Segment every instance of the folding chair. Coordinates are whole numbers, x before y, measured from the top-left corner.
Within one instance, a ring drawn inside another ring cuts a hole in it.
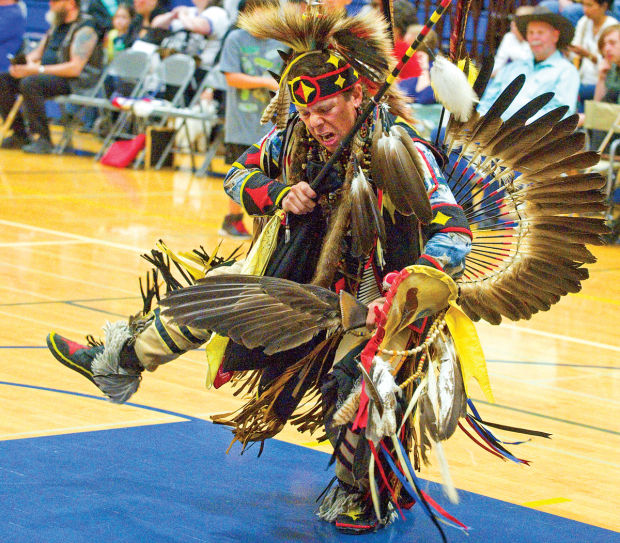
[[[210,165],[219,146],[223,140],[223,128],[222,121],[215,112],[205,111],[201,106],[201,96],[204,90],[209,88],[210,79],[208,72],[203,78],[187,108],[156,108],[155,112],[166,115],[170,118],[176,118],[181,119],[181,125],[176,128],[174,136],[167,144],[154,167],[159,170],[175,147],[176,136],[183,130],[187,138],[191,163],[191,170],[198,175],[206,175],[207,170]],[[196,120],[201,122],[203,133],[207,142],[207,147],[202,166],[196,172],[195,161],[195,151],[189,133],[188,120]]]
[[[23,97],[20,93],[16,99],[9,113],[0,126],[0,144],[4,139],[10,130],[14,120],[23,102]]]
[[[87,94],[73,94],[56,97],[55,101],[62,106],[68,104],[80,106],[80,111],[87,107],[96,107],[102,112],[118,111],[118,108],[114,107],[106,95],[106,82],[114,78],[125,85],[125,90],[130,98],[137,96],[141,91],[150,66],[150,55],[144,52],[129,50],[118,53],[107,66],[97,83]],[[72,123],[65,123],[62,137],[55,149],[55,153],[62,153],[71,142],[76,125]]]
[[[616,163],[616,157],[618,145],[620,145],[620,138],[612,141],[609,150],[609,155],[602,154],[612,138],[616,134],[620,134],[620,105],[610,103],[594,101],[585,101],[585,118],[584,127],[588,130],[599,130],[607,133],[598,147],[597,151],[601,153],[602,159],[595,168],[602,173],[606,171],[607,179],[606,193],[608,197],[609,204],[608,217],[611,217],[614,205],[612,196],[615,188],[615,182],[616,178],[615,171],[620,168],[620,163]]]
[[[192,80],[196,65],[192,57],[182,54],[174,54],[163,60],[157,68],[155,74],[158,84],[164,91],[169,98],[170,107],[184,106],[184,92]],[[130,130],[129,122],[134,116],[133,112],[129,110],[123,112],[108,135],[102,148],[97,155],[97,159],[101,158],[115,140],[134,137],[135,133]],[[141,123],[140,132],[144,131],[146,125],[161,127],[166,123],[168,116],[149,112],[149,116]],[[134,163],[134,167],[138,167],[143,163],[144,153],[141,153]],[[147,89],[143,87],[135,98],[138,99],[147,97]]]

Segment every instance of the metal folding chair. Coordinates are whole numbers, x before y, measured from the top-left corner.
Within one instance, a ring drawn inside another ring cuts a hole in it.
[[[140,51],[126,50],[118,53],[111,61],[94,87],[86,94],[72,94],[58,97],[54,100],[62,106],[69,104],[80,106],[80,111],[87,107],[96,107],[101,113],[119,111],[118,108],[114,107],[106,93],[106,81],[113,81],[122,82],[127,97],[132,98],[138,96],[141,91],[150,66],[150,55]],[[63,136],[55,149],[55,153],[62,153],[71,142],[76,126],[73,122],[64,124]],[[123,112],[118,115],[122,116]]]
[[[200,106],[202,92],[209,87],[210,80],[208,72],[203,78],[187,108],[155,108],[157,113],[168,117],[181,119],[180,125],[176,128],[174,136],[169,141],[155,165],[155,169],[160,169],[170,154],[175,148],[176,135],[184,131],[187,138],[192,171],[199,175],[205,175],[214,157],[218,147],[222,143],[224,134],[222,121],[216,113],[203,110]],[[196,171],[195,158],[196,152],[190,137],[187,120],[196,120],[202,123],[202,131],[207,142],[207,147],[202,166]]]
[[[596,167],[597,171],[604,173],[606,172],[607,180],[606,191],[608,198],[609,206],[607,216],[611,217],[613,213],[614,202],[613,201],[613,194],[616,182],[616,172],[620,167],[620,163],[616,159],[617,151],[620,144],[620,138],[612,141],[609,147],[609,155],[603,155],[605,149],[615,134],[620,134],[620,105],[610,103],[594,101],[585,101],[585,115],[584,128],[587,130],[599,130],[607,133],[598,147],[597,151],[602,154],[602,159]]]
[[[186,89],[191,82],[196,67],[194,58],[183,54],[174,54],[163,60],[159,65],[154,74],[160,89],[159,94],[163,93],[169,100],[170,107],[179,107],[184,105],[184,94]],[[96,157],[98,160],[107,150],[115,140],[135,137],[135,131],[131,131],[130,122],[135,116],[131,109],[121,114]],[[166,114],[158,114],[154,109],[146,119],[139,121],[140,126],[137,131],[144,132],[146,125],[158,127],[164,126],[168,118]],[[148,89],[143,86],[140,93],[135,97],[136,101],[147,96]],[[138,167],[143,163],[144,153],[142,152],[133,164]]]
[[[4,139],[10,130],[14,120],[23,102],[23,97],[20,93],[17,97],[9,113],[0,126],[0,144]]]

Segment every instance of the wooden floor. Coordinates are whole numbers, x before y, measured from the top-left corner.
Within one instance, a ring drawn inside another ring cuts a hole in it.
[[[0,439],[6,440],[176,421],[166,410],[206,419],[239,403],[226,388],[214,392],[203,387],[205,372],[204,352],[197,350],[145,377],[133,401],[160,409],[153,411],[93,401],[78,395],[57,394],[56,390],[97,394],[96,389],[80,376],[59,365],[45,349],[45,336],[52,330],[79,340],[86,334],[100,335],[104,321],[122,319],[141,308],[137,278],[149,268],[139,256],[162,238],[174,249],[212,248],[219,242],[217,232],[228,203],[218,178],[199,179],[184,171],[141,171],[109,169],[93,162],[93,158],[68,156],[29,156],[16,151],[0,151],[0,245],[3,253],[0,282],[0,400],[3,415],[0,419]],[[485,404],[478,390],[473,394],[485,419],[552,432],[553,440],[537,439],[512,449],[533,464],[528,468],[495,459],[459,433],[446,446],[456,487],[613,530],[619,530],[620,454],[620,246],[592,248],[599,259],[581,293],[568,296],[548,313],[535,316],[531,321],[494,326],[482,324],[477,326],[486,355],[497,405]],[[287,430],[284,439],[311,447],[320,447],[312,437]],[[433,467],[424,469],[422,477],[439,480]],[[222,250],[231,252],[239,243],[225,239]]]

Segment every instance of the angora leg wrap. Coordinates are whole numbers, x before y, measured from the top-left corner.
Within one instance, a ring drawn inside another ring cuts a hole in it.
[[[138,389],[141,378],[141,373],[127,370],[119,366],[121,351],[126,342],[132,337],[129,326],[126,322],[120,321],[113,323],[108,322],[104,327],[105,341],[105,349],[93,361],[92,368],[94,380],[100,389],[115,403],[125,403]]]
[[[317,512],[317,516],[323,520],[331,523],[335,522],[338,515],[346,512],[352,508],[360,499],[360,495],[356,493],[348,493],[337,485],[335,485],[322,500]]]

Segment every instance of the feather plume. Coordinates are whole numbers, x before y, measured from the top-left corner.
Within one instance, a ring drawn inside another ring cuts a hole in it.
[[[170,316],[177,322],[192,327],[214,331],[250,348],[263,347],[266,354],[270,354],[306,343],[322,330],[334,329],[340,325],[340,312],[338,296],[330,291],[312,286],[306,286],[282,279],[242,275],[219,275],[202,279],[195,285],[174,291],[160,302],[166,307],[163,314]]]
[[[477,96],[470,85],[465,74],[456,66],[444,57],[438,54],[430,71],[431,83],[436,99],[459,121],[464,122],[468,121],[478,100]]]
[[[446,138],[453,144],[461,146],[459,159],[469,155],[467,167],[475,172],[470,178],[449,179],[458,201],[469,206],[468,215],[475,226],[483,219],[491,225],[473,229],[472,251],[467,258],[466,270],[460,282],[460,305],[472,320],[483,319],[497,325],[504,317],[512,320],[527,319],[539,311],[545,311],[567,294],[579,292],[588,276],[586,265],[596,260],[585,244],[602,244],[602,236],[608,231],[602,213],[605,208],[605,179],[597,173],[579,173],[599,162],[597,152],[583,151],[584,135],[575,132],[577,116],[564,117],[568,109],[563,105],[531,121],[551,98],[549,94],[535,98],[502,124],[497,122],[524,81],[517,78],[484,117],[465,123],[452,122],[451,134]],[[475,189],[468,187],[469,179],[475,180]]]
[[[600,158],[599,154],[593,151],[583,151],[557,162],[553,162],[537,171],[526,174],[523,180],[538,180],[538,181],[555,178],[563,174],[572,170],[584,170],[595,165],[599,162]]]
[[[406,216],[414,214],[421,221],[426,224],[432,220],[432,213],[424,181],[425,177],[425,165],[409,134],[401,126],[393,126],[388,134],[373,134],[373,158],[377,159],[376,165],[373,166],[373,179],[377,179],[377,184],[386,190],[392,202],[400,213]]]
[[[358,167],[351,184],[351,227],[353,242],[353,250],[355,256],[367,255],[372,251],[377,237],[385,244],[385,227],[377,198],[370,184],[366,178],[362,170]]]
[[[552,110],[529,124],[522,127],[500,139],[492,148],[491,154],[501,159],[503,163],[508,163],[515,158],[529,153],[532,146],[547,135],[554,127],[557,122],[562,119],[568,109],[568,106],[562,106]],[[518,169],[515,165],[513,168]]]
[[[536,171],[548,165],[550,155],[554,157],[554,160],[559,161],[569,157],[584,149],[585,142],[585,133],[581,132],[577,132],[563,138],[550,143],[541,147],[537,146],[530,152],[522,156],[514,163],[513,168],[518,171],[523,172]]]

